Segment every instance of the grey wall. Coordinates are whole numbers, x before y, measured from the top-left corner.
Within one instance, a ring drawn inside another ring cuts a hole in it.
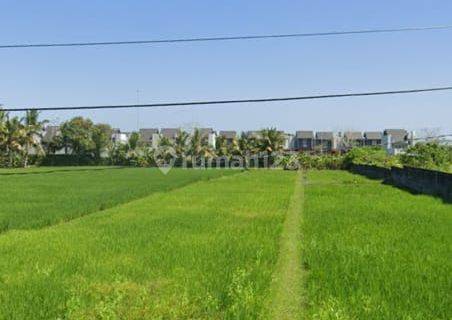
[[[364,175],[371,178],[383,179],[397,186],[421,193],[435,195],[439,196],[448,202],[452,202],[452,174],[431,170],[407,167],[402,168],[394,167],[390,169],[373,166],[361,165],[354,165],[350,168],[352,172]]]

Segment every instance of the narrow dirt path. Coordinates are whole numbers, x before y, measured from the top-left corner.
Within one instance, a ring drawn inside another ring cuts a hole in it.
[[[301,261],[301,233],[300,229],[301,225],[301,217],[303,205],[304,192],[303,185],[303,172],[299,171],[296,178],[294,190],[288,210],[281,236],[279,257],[272,286],[272,298],[269,315],[271,319],[285,320],[294,319],[300,319],[302,314],[302,304],[303,300],[302,283],[302,279],[303,273]]]

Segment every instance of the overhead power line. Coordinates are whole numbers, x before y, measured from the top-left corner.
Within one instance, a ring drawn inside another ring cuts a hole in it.
[[[0,49],[29,48],[58,47],[72,47],[95,46],[128,45],[153,44],[178,43],[191,42],[227,41],[236,40],[270,39],[281,38],[291,38],[314,37],[330,36],[353,35],[366,34],[385,33],[408,32],[452,29],[452,25],[447,25],[445,26],[413,27],[385,29],[371,29],[344,31],[336,31],[309,33],[274,34],[258,35],[245,35],[233,36],[211,37],[199,37],[189,38],[167,39],[140,40],[126,41],[116,41],[94,42],[53,43],[16,44],[0,45]]]
[[[392,91],[368,92],[317,95],[290,97],[263,98],[257,99],[247,99],[225,100],[196,101],[163,103],[143,104],[111,105],[85,106],[63,107],[54,107],[18,108],[10,108],[2,109],[3,111],[14,112],[34,110],[43,111],[79,110],[108,109],[144,108],[170,107],[185,106],[210,105],[230,104],[247,103],[255,103],[272,102],[285,101],[308,100],[351,97],[372,96],[419,93],[452,90],[452,86],[447,87],[441,87],[421,89],[416,89]]]

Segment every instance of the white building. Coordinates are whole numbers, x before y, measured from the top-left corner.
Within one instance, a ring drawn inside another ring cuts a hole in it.
[[[209,146],[215,149],[216,147],[216,132],[211,128],[199,128],[199,132],[200,131],[202,137],[207,139],[208,143]]]
[[[113,129],[111,139],[113,143],[117,143],[124,144],[128,143],[129,138],[130,134],[129,133],[121,132],[120,129]]]
[[[410,132],[404,129],[385,129],[383,132],[382,143],[383,147],[387,152],[388,154],[393,155],[404,153],[408,147],[414,145],[415,133],[414,131]]]

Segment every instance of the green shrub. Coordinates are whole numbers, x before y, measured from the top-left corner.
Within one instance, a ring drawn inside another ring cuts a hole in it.
[[[286,155],[279,157],[276,162],[276,166],[282,167],[287,170],[310,169],[320,169],[318,170],[327,169],[335,170],[344,168],[344,158],[342,155],[334,154],[314,155],[306,153],[297,153],[299,154]]]
[[[448,171],[452,164],[452,147],[439,145],[438,143],[419,143],[409,148],[406,153],[400,156],[400,160],[403,165],[420,168]]]
[[[354,164],[358,164],[371,165],[380,167],[384,167],[388,168],[392,166],[398,166],[400,165],[397,157],[393,156],[387,154],[385,150],[380,147],[356,147],[351,150],[345,155],[344,159],[344,163],[345,167],[349,167]]]

